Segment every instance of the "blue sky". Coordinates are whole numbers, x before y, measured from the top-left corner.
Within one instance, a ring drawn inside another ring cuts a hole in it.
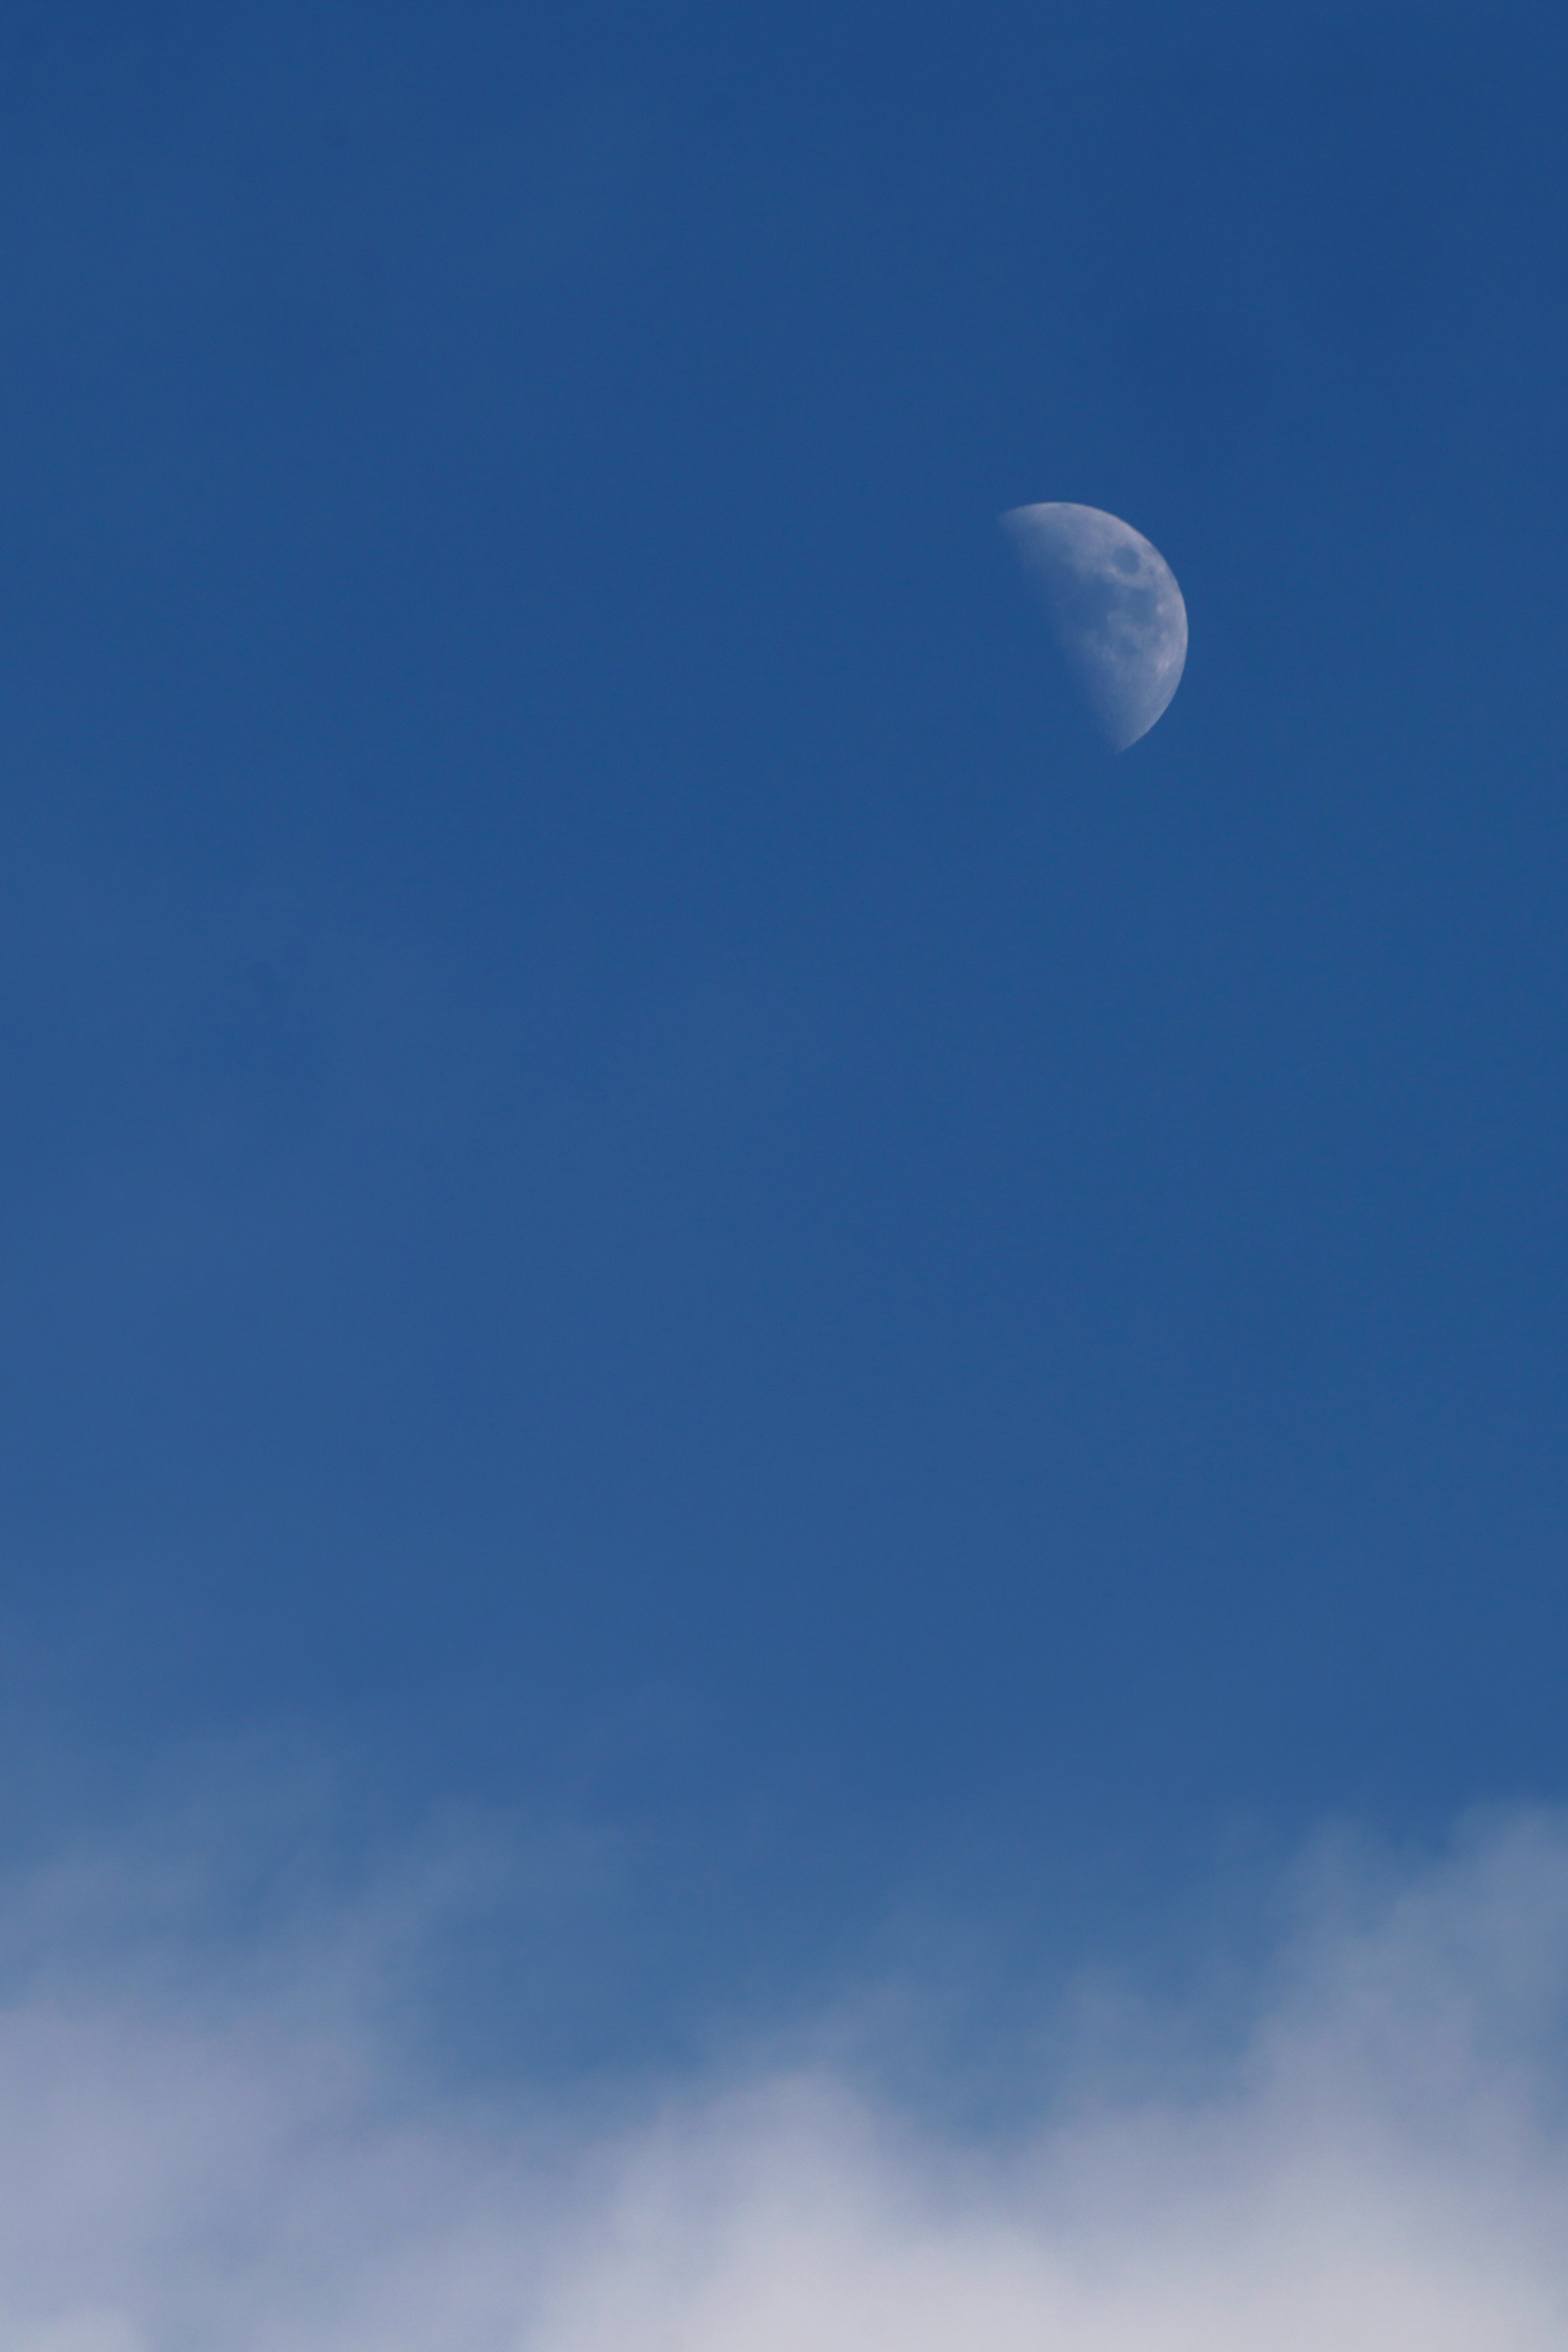
[[[1334,1822],[1427,1869],[1467,1808],[1553,1808],[1563,1797],[1565,872],[1563,28],[1548,7],[697,6],[16,5],[0,11],[0,1508],[7,1848],[17,1887],[70,1853],[167,1888],[204,1985],[310,1895],[333,1921],[440,1840],[513,1856],[420,1981],[454,2064],[584,2083],[799,2029],[892,1971],[957,2079],[1028,2074],[1026,2020],[1091,1959],[1193,1986],[1222,1916],[1253,1951],[1300,1851]],[[1184,683],[1152,735],[1110,761],[1058,692],[996,517],[1051,499],[1125,516],[1173,564],[1192,624]],[[1562,1845],[1542,1829],[1521,1868],[1556,1886]]]

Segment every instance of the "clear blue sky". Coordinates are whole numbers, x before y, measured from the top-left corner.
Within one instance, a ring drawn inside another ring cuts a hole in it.
[[[0,1517],[12,1837],[104,1809],[202,1744],[288,1734],[352,1760],[351,1844],[450,1805],[588,1822],[651,1861],[598,1998],[570,2004],[574,2051],[679,2037],[697,2010],[784,1999],[910,1902],[1088,1940],[1152,1909],[1236,1834],[1286,1844],[1331,1814],[1423,1840],[1468,1802],[1564,1792],[1568,712],[1563,688],[1566,32],[1549,6],[793,5],[15,5],[0,10]],[[1111,761],[1060,707],[995,518],[1047,499],[1124,515],[1174,567],[1192,622],[1185,682],[1152,736]]]

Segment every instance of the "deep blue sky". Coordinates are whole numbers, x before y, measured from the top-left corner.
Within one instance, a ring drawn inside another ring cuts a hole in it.
[[[676,1976],[837,1941],[929,1873],[1118,1902],[1244,1821],[1269,1838],[1339,1811],[1422,1833],[1472,1799],[1563,1792],[1568,723],[1563,681],[1565,32],[1551,7],[791,6],[16,5],[0,10],[0,1467],[10,1738],[88,1804],[182,1744],[287,1726],[350,1754],[378,1820],[450,1801],[562,1808],[682,1858],[679,1914],[646,1929]],[[1187,677],[1153,735],[1110,761],[1058,702],[995,516],[1046,498],[1109,507],[1156,541],[1189,604]]]

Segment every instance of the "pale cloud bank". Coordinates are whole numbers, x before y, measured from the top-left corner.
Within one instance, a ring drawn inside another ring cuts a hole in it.
[[[1568,2336],[1568,1825],[1536,1816],[1468,1832],[1446,1859],[1375,1885],[1321,1870],[1287,1945],[1254,1976],[1245,2033],[1203,2077],[1130,2095],[1093,2063],[1030,2128],[967,2135],[894,2107],[844,2063],[752,2070],[663,2090],[629,2120],[576,2127],[510,2095],[483,2105],[417,2088],[377,2032],[345,2021],[341,1984],[315,2019],[302,1986],[253,1969],[240,1993],[113,1991],[113,1969],[37,1966],[0,2015],[0,2352],[1560,2352]],[[373,1967],[361,1934],[353,1968]]]

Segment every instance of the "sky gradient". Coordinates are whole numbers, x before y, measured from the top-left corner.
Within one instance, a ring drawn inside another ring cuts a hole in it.
[[[135,1890],[16,1964],[18,2034],[56,1975],[164,2032],[146,1949],[203,2005],[294,2033],[293,1950],[319,1931],[379,2019],[383,1941],[320,1929],[449,1869],[464,1895],[407,1898],[423,1961],[371,2068],[391,2106],[527,2083],[584,2139],[652,2080],[693,2114],[804,2037],[828,2073],[864,1999],[920,2021],[823,2096],[910,2103],[912,2132],[1064,2130],[1040,2034],[1089,1970],[1126,1971],[1173,2034],[1230,2065],[1261,2008],[1314,1840],[1366,1840],[1391,1887],[1433,1885],[1477,1837],[1516,1857],[1502,1913],[1555,1918],[1563,1882],[1564,1396],[1567,732],[1562,681],[1566,33],[1547,6],[835,6],[102,5],[0,7],[0,1859],[18,1906],[77,1870]],[[1052,499],[1124,516],[1172,564],[1192,627],[1182,688],[1150,735],[1111,760],[1060,688],[997,518]],[[110,2283],[110,2335],[55,2338],[45,2292],[0,2351],[105,2352],[204,2340]],[[1562,2195],[1560,2144],[1526,2164]]]

